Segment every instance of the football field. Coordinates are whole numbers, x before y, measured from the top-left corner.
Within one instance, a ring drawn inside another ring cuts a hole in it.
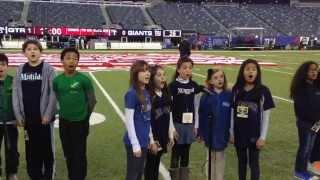
[[[274,63],[277,65],[269,66],[262,66],[262,82],[269,87],[272,93],[277,108],[272,111],[268,135],[265,148],[262,150],[260,159],[262,180],[287,180],[292,179],[293,169],[297,147],[297,132],[295,124],[295,119],[292,102],[289,98],[289,86],[294,73],[298,66],[303,62],[308,60],[312,60],[320,63],[320,51],[203,51],[199,51],[195,54],[230,57],[244,60],[250,58],[256,59],[265,62]],[[126,158],[125,149],[122,140],[125,129],[122,119],[124,107],[124,103],[123,96],[128,88],[129,80],[129,73],[127,68],[113,68],[108,70],[90,71],[90,73],[86,73],[93,81],[98,102],[94,111],[103,114],[107,119],[102,123],[91,126],[87,144],[88,168],[87,180],[123,180],[125,176]],[[196,142],[192,145],[190,156],[191,180],[206,180],[204,164],[207,152],[203,144]],[[234,83],[239,70],[239,66],[235,64],[227,65],[213,65],[208,64],[204,65],[195,65],[193,69],[193,77],[199,84],[203,84],[205,80],[207,69],[218,66],[223,69],[226,74],[229,84]],[[58,129],[55,130],[56,152],[56,180],[67,180],[67,171],[61,148]],[[225,179],[230,180],[237,179],[237,160],[234,147],[231,144],[227,149]],[[20,159],[19,175],[20,179],[27,180],[24,151],[24,143],[22,129],[20,129],[19,145]],[[168,63],[165,67],[168,82],[170,82],[175,71],[175,65]],[[162,160],[165,168],[169,168],[170,153],[164,156]],[[158,54],[179,54],[174,51],[166,52],[159,51]],[[130,52],[133,54],[147,53],[148,52]],[[127,53],[119,51],[107,54],[118,53]],[[14,69],[11,69],[10,73],[14,74]],[[80,52],[83,54],[89,52]],[[97,52],[98,55],[103,52]],[[92,51],[88,53],[96,53]]]

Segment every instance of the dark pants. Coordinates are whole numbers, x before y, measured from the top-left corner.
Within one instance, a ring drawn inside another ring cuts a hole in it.
[[[251,172],[251,180],[259,180],[260,176],[259,157],[259,153],[261,152],[257,149],[255,144],[252,144],[247,147],[236,147],[236,150],[238,158],[238,170],[239,180],[246,180],[247,170],[248,162],[249,160],[249,165]]]
[[[145,171],[144,174],[145,180],[158,180],[159,172],[159,168],[161,157],[163,154],[163,152],[161,151],[156,154],[153,154],[150,152],[147,153],[147,158],[145,167]]]
[[[180,167],[188,167],[189,165],[189,154],[191,145],[189,144],[175,144],[172,149],[171,162],[170,168],[179,168],[179,164],[180,162]]]
[[[19,155],[17,145],[18,135],[18,131],[15,125],[7,125],[6,128],[6,132],[5,134],[5,129],[3,125],[0,125],[0,147],[1,149],[2,141],[4,138],[5,152],[5,166],[6,176],[8,176],[11,174],[16,174],[17,172],[18,167],[19,163]],[[0,175],[2,175],[2,172],[0,168]],[[0,159],[0,167],[1,165],[1,157]]]
[[[68,173],[69,180],[85,180],[87,173],[87,158],[86,153],[87,139],[89,132],[89,122],[87,121],[75,122],[71,122],[64,119],[60,119],[59,127],[61,143],[66,161]]]
[[[316,161],[320,161],[320,134],[319,132],[316,136],[316,137],[313,148],[311,155],[310,162],[312,163]]]
[[[142,153],[141,157],[138,158],[134,156],[132,148],[126,146],[127,156],[127,167],[126,180],[142,180],[142,176],[144,171],[145,160],[146,160],[147,149],[143,148],[141,149]]]
[[[316,135],[315,133],[311,131],[312,124],[306,123],[302,121],[297,121],[298,134],[299,140],[299,145],[296,157],[295,167],[295,171],[298,172],[307,172],[307,165],[310,159],[316,137]]]
[[[25,127],[25,147],[27,166],[27,170],[29,177],[33,180],[49,180],[53,179],[54,175],[54,147],[53,142],[54,144],[53,133],[53,124],[43,125],[39,123],[29,124],[27,119]]]

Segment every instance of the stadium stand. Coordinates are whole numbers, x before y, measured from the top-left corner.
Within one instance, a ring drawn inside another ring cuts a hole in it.
[[[264,27],[264,36],[275,36],[279,35],[294,36],[316,36],[320,35],[320,8],[304,7],[291,7],[287,5],[277,4],[251,4],[243,5],[223,6],[212,3],[182,3],[166,2],[156,3],[150,6],[138,5],[105,5],[81,3],[41,2],[30,2],[27,20],[34,26],[62,26],[92,28],[100,28],[103,24],[107,24],[103,14],[107,14],[113,24],[118,24],[124,29],[144,29],[151,21],[165,29],[175,29],[196,32],[202,34],[208,34],[216,36],[228,36],[230,28],[237,27]],[[24,3],[23,1],[0,1],[1,10],[0,25],[7,25],[9,21],[20,21]]]
[[[218,20],[228,28],[230,29],[236,27],[252,27],[250,28],[257,27],[261,27],[265,29],[264,34],[268,36],[277,34],[277,31],[275,30],[270,26],[252,14],[244,8],[243,7],[225,6],[218,6],[206,5],[207,10]]]
[[[24,3],[23,2],[19,2],[11,1],[13,2],[5,1],[0,1],[0,26],[4,26],[5,25],[10,21],[19,21],[21,16],[21,14],[23,7]]]
[[[169,3],[163,4],[163,3],[152,7],[148,9],[149,12],[156,22],[158,24],[162,25],[166,29],[180,29],[198,32],[204,34],[214,34],[218,36],[225,35],[228,33],[223,28],[206,14],[206,9],[203,7],[196,4],[189,3],[183,4],[173,3]]]
[[[92,28],[96,28],[101,27],[101,25],[105,23],[105,21],[101,11],[99,5],[85,4],[60,3],[43,2],[31,2],[27,20],[32,21],[32,25],[53,26],[60,26],[77,27]]]
[[[143,14],[142,10],[138,7],[132,6],[133,7],[127,6],[107,6],[106,9],[111,19],[112,23],[116,24],[120,24],[124,29],[144,29],[144,26],[148,23]]]
[[[297,8],[298,11],[300,11],[305,14],[305,15],[310,17],[314,19],[315,20],[320,22],[320,8],[304,7],[302,8]]]
[[[277,29],[285,35],[290,35],[310,36],[319,35],[319,22],[307,16],[299,10],[295,8],[291,8],[290,6],[282,5],[248,5],[247,9],[262,20],[263,20],[275,29]]]

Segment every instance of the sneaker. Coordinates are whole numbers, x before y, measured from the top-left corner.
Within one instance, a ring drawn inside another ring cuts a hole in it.
[[[303,173],[299,172],[295,172],[294,177],[298,180],[319,180],[319,177],[311,175],[310,173],[306,172]]]
[[[17,175],[16,174],[12,174],[8,176],[8,180],[18,180]]]

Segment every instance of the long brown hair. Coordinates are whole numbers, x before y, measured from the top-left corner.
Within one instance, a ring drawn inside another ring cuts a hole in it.
[[[219,69],[211,69],[211,68],[207,70],[207,77],[206,82],[205,82],[208,89],[210,90],[214,90],[214,86],[211,84],[209,82],[214,74],[215,74],[220,71],[223,73],[224,79],[223,90],[226,90],[227,88],[227,79],[225,74],[223,70]]]
[[[312,65],[316,65],[318,68],[319,66],[316,62],[312,61],[305,61],[307,62],[302,63],[297,70],[293,77],[290,88],[290,98],[295,98],[298,94],[302,93],[303,89],[305,88],[307,83],[306,82],[308,75],[309,67]],[[317,82],[318,81],[314,82],[317,83]]]
[[[130,79],[129,83],[132,88],[136,90],[139,101],[144,108],[143,109],[146,107],[146,103],[145,97],[141,88],[140,87],[138,76],[139,72],[142,72],[148,70],[148,64],[147,62],[142,60],[139,60],[134,63],[133,64],[130,69]]]
[[[174,82],[179,75],[178,70],[182,65],[183,63],[190,62],[192,65],[193,67],[193,63],[194,64],[192,59],[188,57],[183,57],[179,58],[179,59],[177,63],[176,68],[176,69],[175,73],[173,77],[173,80]]]

